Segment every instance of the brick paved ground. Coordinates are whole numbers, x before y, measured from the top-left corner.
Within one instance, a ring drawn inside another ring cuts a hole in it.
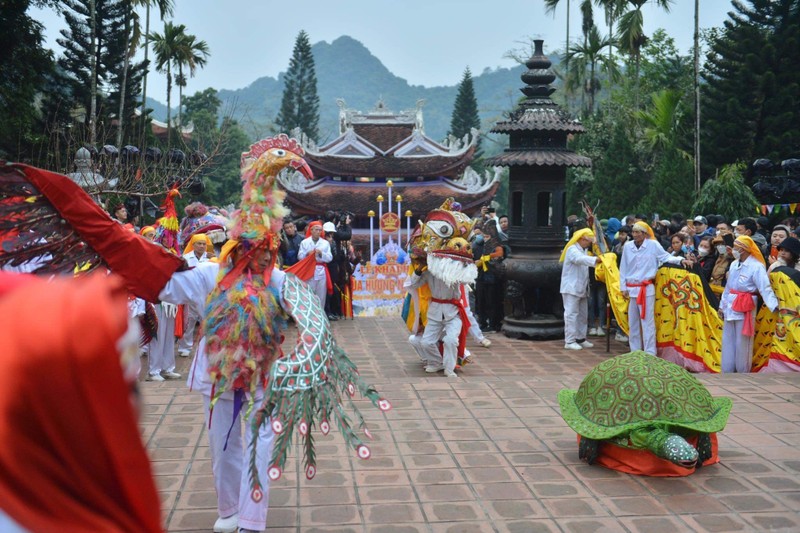
[[[394,409],[385,415],[361,403],[375,438],[372,458],[363,462],[345,448],[338,433],[318,438],[318,475],[311,481],[306,480],[293,453],[283,477],[271,487],[268,531],[438,532],[659,531],[800,531],[800,375],[699,375],[714,395],[727,395],[735,399],[732,414],[719,440],[721,463],[684,478],[665,479],[630,476],[579,462],[575,436],[559,416],[555,394],[563,387],[576,388],[589,368],[608,357],[603,347],[578,352],[564,351],[562,342],[515,341],[495,333],[491,350],[471,346],[477,360],[456,380],[426,375],[407,345],[402,323],[396,319],[361,319],[335,323],[335,336],[360,367],[361,374],[393,402]],[[142,422],[143,434],[152,457],[168,531],[209,531],[216,517],[215,498],[200,398],[180,382],[142,383],[146,407]],[[627,352],[624,345],[612,341],[611,354]],[[186,372],[190,359],[179,360],[179,371]]]

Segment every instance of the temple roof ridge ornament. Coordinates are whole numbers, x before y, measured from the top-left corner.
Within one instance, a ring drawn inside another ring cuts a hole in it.
[[[443,181],[455,187],[462,189],[465,193],[472,194],[479,194],[490,190],[500,179],[503,169],[498,166],[485,170],[482,176],[470,166],[467,166],[461,178],[455,180],[444,178]]]

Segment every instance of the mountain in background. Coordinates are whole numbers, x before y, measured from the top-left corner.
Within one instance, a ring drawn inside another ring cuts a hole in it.
[[[344,99],[348,108],[366,112],[372,110],[380,98],[394,112],[415,108],[418,99],[426,100],[423,110],[425,133],[434,140],[441,140],[446,137],[461,76],[450,86],[427,87],[409,84],[406,80],[393,74],[360,42],[348,36],[342,36],[329,44],[323,41],[312,46],[320,101],[320,138],[317,143],[321,145],[338,137],[338,112],[337,99]],[[218,96],[223,101],[222,113],[234,116],[254,140],[274,133],[271,128],[280,106],[284,84],[284,72],[277,78],[261,77],[245,88],[234,90],[220,90]],[[525,70],[523,64],[513,68],[485,69],[481,74],[473,73],[473,81],[484,134],[513,107],[522,95],[519,90],[523,85],[520,77]],[[148,98],[154,118],[166,120],[166,106]],[[491,147],[485,146],[486,153],[496,152]]]

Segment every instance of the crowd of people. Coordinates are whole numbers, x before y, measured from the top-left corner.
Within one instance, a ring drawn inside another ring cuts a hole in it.
[[[590,250],[599,239],[605,244],[593,249],[599,253],[609,250],[615,252],[622,295],[629,299],[628,315],[629,337],[617,332],[617,340],[630,343],[630,348],[656,355],[655,296],[654,281],[657,269],[664,264],[677,264],[696,273],[716,297],[711,302],[723,320],[722,372],[749,372],[752,359],[753,327],[759,297],[771,311],[777,310],[778,302],[770,286],[768,274],[780,266],[800,270],[800,241],[797,237],[798,219],[788,218],[772,226],[766,217],[753,218],[745,217],[730,222],[720,215],[698,215],[688,221],[681,213],[676,213],[668,220],[655,220],[652,227],[644,215],[630,215],[621,220],[614,218],[599,221],[604,234],[598,236],[580,219],[574,216],[567,221],[571,237],[564,249],[561,292],[564,300],[566,329],[565,349],[579,350],[591,346],[586,336],[606,334],[600,317],[608,296],[604,283],[597,281],[592,269],[601,262],[599,257],[591,257]]]

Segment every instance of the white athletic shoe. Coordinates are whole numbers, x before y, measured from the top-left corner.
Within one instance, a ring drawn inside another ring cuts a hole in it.
[[[590,336],[596,336],[597,334],[597,328],[593,327],[589,329],[588,334]]]
[[[606,334],[605,330],[601,327],[597,327],[599,328],[596,328],[596,332],[595,335],[598,336],[605,336]]]
[[[590,348],[594,347],[593,343],[592,343],[587,340],[585,340],[579,344],[583,348]]]
[[[630,342],[628,336],[618,332],[615,336],[615,340],[621,342],[626,343]]]
[[[458,375],[453,371],[445,370],[444,373],[446,377],[451,378],[458,378]]]
[[[182,377],[181,374],[177,373],[173,371],[162,371],[160,376],[168,380],[180,379]]]
[[[490,347],[492,343],[491,340],[488,339],[484,337],[484,338],[480,340],[480,344],[485,348],[489,348]]]
[[[427,373],[435,373],[444,370],[444,366],[442,365],[430,365],[426,366],[425,371]]]
[[[571,342],[573,343],[569,343],[565,344],[564,348],[570,350],[581,350],[583,346],[575,342]]]
[[[238,533],[238,513],[226,518],[219,517],[216,521],[213,527],[213,532],[218,533]]]
[[[182,349],[178,350],[178,355],[181,357],[188,357],[190,354],[190,350],[185,349]]]
[[[165,381],[165,378],[163,377],[159,374],[148,374],[146,381],[161,382]]]

